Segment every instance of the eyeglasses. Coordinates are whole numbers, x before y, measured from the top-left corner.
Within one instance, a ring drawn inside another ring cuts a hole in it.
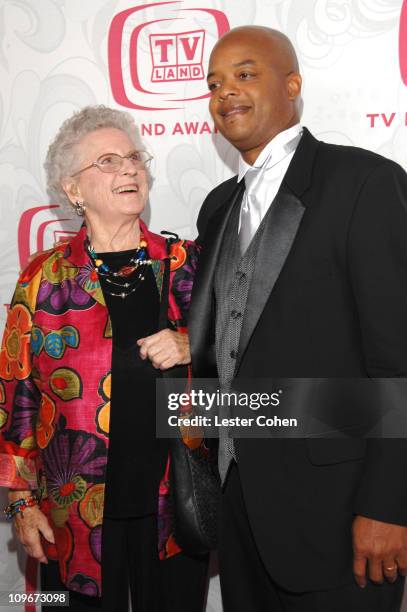
[[[131,161],[136,168],[146,167],[153,158],[147,151],[134,151],[124,156],[113,153],[107,153],[102,155],[94,162],[71,175],[71,177],[74,177],[86,170],[93,167],[97,167],[101,171],[107,173],[113,173],[119,171],[123,165],[124,160],[127,159]]]

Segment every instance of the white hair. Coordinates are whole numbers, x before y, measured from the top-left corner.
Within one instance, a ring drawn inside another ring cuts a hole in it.
[[[137,128],[131,115],[127,112],[114,109],[101,105],[85,107],[64,121],[55,138],[49,146],[44,166],[46,174],[47,191],[51,201],[63,204],[72,205],[62,187],[62,179],[71,176],[72,172],[77,169],[78,159],[78,151],[77,147],[84,136],[96,130],[104,128],[116,128],[126,133],[138,151],[143,148]]]

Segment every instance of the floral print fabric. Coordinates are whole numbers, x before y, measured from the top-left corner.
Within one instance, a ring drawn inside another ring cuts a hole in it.
[[[46,553],[49,558],[58,560],[62,579],[68,588],[85,594],[101,596],[101,529],[103,517],[104,491],[109,442],[112,338],[110,321],[97,274],[85,249],[86,227],[82,228],[73,240],[37,257],[20,276],[7,319],[0,354],[0,485],[18,489],[42,489],[41,509],[48,517],[54,530],[56,545],[46,544]],[[186,317],[197,259],[196,247],[192,242],[180,241],[173,244],[171,254],[170,291],[168,319],[180,331],[186,331]],[[175,554],[180,550],[172,535],[168,466],[160,484],[158,516],[159,532],[157,545],[162,559]],[[165,239],[152,233],[142,224],[158,288],[161,292],[164,265],[163,260],[167,256]],[[136,389],[133,401],[137,402]]]

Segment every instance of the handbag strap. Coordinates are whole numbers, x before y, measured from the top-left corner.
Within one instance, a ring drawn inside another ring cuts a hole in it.
[[[166,244],[167,256],[164,260],[164,269],[161,294],[161,301],[160,306],[158,331],[168,328],[169,289],[170,281],[171,248],[171,246],[180,240],[178,235],[172,232],[162,231],[161,234],[166,234],[171,236],[166,239]],[[176,366],[168,370],[164,370],[161,374],[162,378],[185,378],[188,386],[190,384],[191,372],[190,366]]]
[[[158,326],[158,331],[168,328],[168,318],[169,296],[169,288],[170,266],[170,260],[168,257],[164,259],[164,270],[162,284],[161,297]]]
[[[171,236],[166,239],[166,245],[167,257],[163,260],[164,264],[164,270],[162,284],[161,297],[158,326],[158,331],[168,328],[168,319],[169,297],[170,274],[171,252],[171,245],[179,240],[179,238],[177,234],[165,231],[162,231],[161,234],[166,234]]]

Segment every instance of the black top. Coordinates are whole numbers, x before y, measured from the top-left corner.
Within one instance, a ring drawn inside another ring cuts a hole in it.
[[[121,293],[120,288],[107,282],[105,278],[100,275],[101,284],[112,325],[113,344],[112,355],[112,378],[109,453],[106,482],[105,517],[118,518],[141,516],[157,512],[159,482],[164,472],[168,451],[168,441],[156,438],[155,425],[155,380],[162,374],[152,366],[150,361],[141,359],[136,341],[157,331],[160,304],[157,286],[151,266],[147,266],[144,273],[145,280],[140,283],[136,290],[125,298],[111,296],[111,293]],[[135,250],[116,253],[103,253],[97,254],[113,271],[128,263]],[[137,274],[137,270],[129,279],[130,284]]]

